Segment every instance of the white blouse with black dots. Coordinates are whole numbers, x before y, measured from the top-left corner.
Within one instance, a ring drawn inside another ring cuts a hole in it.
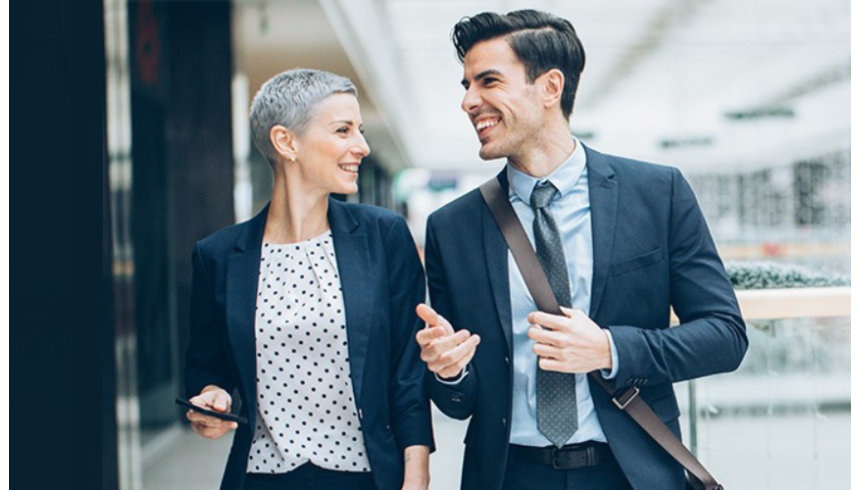
[[[361,472],[370,471],[351,383],[343,298],[331,234],[329,230],[316,238],[293,244],[263,244],[260,267],[255,325],[257,364],[257,421],[246,469],[252,473],[285,473],[309,461],[318,466],[331,470]]]

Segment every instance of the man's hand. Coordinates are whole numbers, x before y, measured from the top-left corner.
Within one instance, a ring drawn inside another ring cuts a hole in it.
[[[453,378],[458,376],[472,358],[480,341],[479,335],[471,334],[465,329],[455,332],[449,322],[427,305],[422,303],[415,308],[418,316],[427,323],[427,327],[417,333],[416,338],[421,350],[421,358],[427,365],[428,369],[443,378]]]
[[[218,438],[239,426],[236,422],[228,421],[200,413],[190,409],[186,413],[186,417],[191,423],[192,430],[203,437],[213,439]],[[231,405],[231,396],[223,389],[214,385],[209,385],[202,389],[200,394],[188,400],[193,404],[205,408],[221,412],[229,412]]]
[[[532,311],[527,320],[532,324],[528,332],[529,338],[535,341],[533,350],[539,357],[538,365],[543,370],[570,373],[585,373],[600,369],[611,369],[612,365],[611,351],[607,333],[597,325],[581,310],[561,307],[564,316]]]

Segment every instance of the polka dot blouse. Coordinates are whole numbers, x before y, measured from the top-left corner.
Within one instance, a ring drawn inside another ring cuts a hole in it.
[[[316,465],[330,470],[366,472],[370,469],[356,408],[350,375],[344,305],[331,234],[329,231],[315,238],[294,244],[263,244],[261,257],[255,325],[256,350],[257,420],[246,470],[253,473],[285,473],[309,461]]]

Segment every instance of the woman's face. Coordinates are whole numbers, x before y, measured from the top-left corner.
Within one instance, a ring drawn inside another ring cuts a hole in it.
[[[298,166],[304,182],[309,186],[330,193],[351,194],[357,192],[358,169],[362,159],[370,153],[369,146],[363,136],[363,127],[359,104],[355,96],[347,93],[338,93],[325,98],[315,106],[313,116],[301,135],[296,138],[297,142]]]

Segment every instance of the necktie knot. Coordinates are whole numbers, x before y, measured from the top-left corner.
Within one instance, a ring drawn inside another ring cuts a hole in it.
[[[532,208],[539,209],[548,205],[557,192],[556,188],[549,180],[536,184],[532,192],[530,200]]]

